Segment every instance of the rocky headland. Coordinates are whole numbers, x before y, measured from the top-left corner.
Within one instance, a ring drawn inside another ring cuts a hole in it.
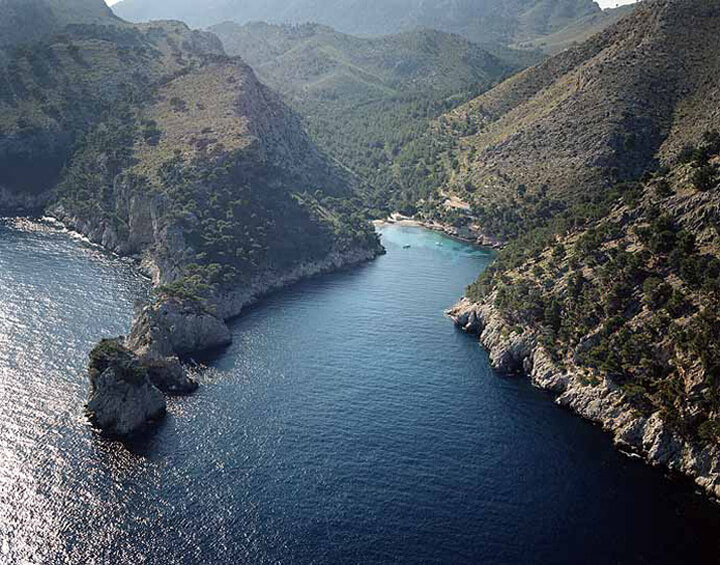
[[[166,411],[166,402],[163,393],[151,380],[150,373],[137,356],[123,345],[121,340],[103,340],[91,351],[88,371],[91,385],[90,397],[87,406],[87,413],[91,423],[106,435],[114,437],[127,437],[144,431],[163,417]]]
[[[713,497],[720,498],[720,393],[718,377],[720,364],[718,301],[720,297],[720,248],[717,228],[720,215],[720,133],[711,129],[668,164],[639,182],[621,185],[591,214],[570,224],[559,223],[556,230],[541,229],[509,244],[480,278],[467,289],[466,298],[447,313],[462,330],[478,335],[498,371],[528,375],[536,386],[554,393],[558,403],[610,431],[618,448],[641,456],[648,462],[688,476]]]
[[[553,394],[557,403],[584,418],[600,425],[611,435],[615,444],[619,449],[639,456],[649,463],[688,476],[709,495],[720,500],[720,449],[715,445],[703,445],[684,438],[665,423],[659,412],[648,416],[639,414],[628,401],[622,389],[608,379],[593,379],[584,367],[561,365],[554,361],[552,352],[542,345],[540,336],[531,329],[519,330],[510,326],[503,315],[493,304],[494,295],[483,303],[474,303],[465,298],[447,313],[455,324],[464,331],[479,336],[480,343],[487,349],[493,368],[508,374],[528,376],[534,385]]]
[[[263,294],[305,277],[371,259],[383,249],[355,201],[353,180],[316,147],[297,116],[277,94],[261,83],[244,60],[228,56],[215,35],[191,30],[184,23],[165,21],[135,25],[116,19],[101,0],[74,0],[71,4],[42,0],[31,5],[14,0],[0,4],[0,16],[31,21],[38,10],[48,17],[48,24],[22,48],[0,42],[0,67],[14,70],[0,94],[0,206],[7,213],[50,216],[108,250],[133,259],[153,280],[154,290],[148,303],[139,307],[127,337],[114,340],[120,361],[98,369],[94,361],[90,368],[92,392],[88,406],[96,426],[117,437],[145,429],[144,422],[162,417],[161,394],[186,394],[198,387],[183,368],[182,361],[197,352],[229,344],[231,337],[225,322]]]

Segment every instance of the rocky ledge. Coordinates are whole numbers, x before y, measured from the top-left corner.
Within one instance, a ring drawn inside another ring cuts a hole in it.
[[[133,322],[131,332],[127,340],[128,347],[145,359],[160,360],[186,355],[213,348],[225,346],[231,344],[231,334],[225,322],[207,305],[199,299],[168,297],[151,303],[136,312]]]
[[[554,393],[557,403],[570,409],[585,419],[599,424],[612,435],[615,445],[624,451],[639,455],[652,465],[660,466],[687,476],[712,497],[720,499],[720,450],[714,446],[701,446],[690,443],[666,425],[659,413],[646,416],[638,414],[626,400],[623,391],[606,379],[599,379],[567,361],[562,365],[554,360],[552,353],[543,345],[531,329],[520,330],[508,324],[495,306],[495,296],[491,295],[482,303],[473,303],[466,298],[447,312],[456,325],[465,331],[479,336],[480,341],[488,351],[493,367],[502,372],[528,375],[535,386]]]
[[[370,262],[386,251],[381,247],[376,248],[355,248],[343,251],[333,251],[320,260],[304,262],[285,272],[266,272],[255,278],[250,284],[222,290],[216,296],[214,302],[219,316],[226,320],[239,316],[243,310],[268,294],[314,276],[333,272]]]

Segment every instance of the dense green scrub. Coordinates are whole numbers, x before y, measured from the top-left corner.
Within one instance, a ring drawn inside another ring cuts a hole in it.
[[[720,397],[720,319],[716,310],[720,295],[720,236],[718,219],[720,134],[708,131],[698,146],[684,148],[672,167],[657,171],[642,182],[621,186],[602,203],[574,208],[544,228],[533,230],[504,249],[496,262],[468,290],[468,296],[476,302],[491,300],[511,327],[533,328],[559,363],[585,371],[588,379],[607,378],[621,387],[634,408],[646,414],[659,411],[665,420],[688,437],[714,441],[720,438],[720,415],[717,408]]]

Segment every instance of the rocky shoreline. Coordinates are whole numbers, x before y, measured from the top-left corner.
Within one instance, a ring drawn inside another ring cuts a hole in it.
[[[668,427],[657,412],[647,417],[639,414],[629,405],[620,389],[605,379],[597,379],[571,364],[567,368],[560,365],[531,329],[525,329],[521,332],[508,324],[494,305],[495,297],[491,295],[482,303],[473,303],[466,297],[446,313],[462,331],[477,335],[488,352],[492,366],[501,372],[527,375],[535,386],[554,394],[557,404],[568,408],[578,415],[601,426],[611,435],[617,448],[643,458],[648,463],[689,477],[712,498],[720,500],[720,449],[692,444]]]
[[[127,342],[130,349],[142,355],[164,358],[175,356],[184,357],[229,345],[233,341],[227,325],[228,321],[241,315],[246,308],[272,292],[285,288],[302,280],[318,275],[332,272],[366,263],[377,257],[378,252],[371,249],[355,249],[345,252],[334,251],[320,261],[302,263],[285,272],[264,272],[248,284],[219,289],[210,296],[206,304],[201,305],[192,301],[174,300],[151,302],[136,313]],[[155,280],[162,279],[157,266],[145,259],[144,270],[149,270]]]
[[[165,409],[164,395],[182,395],[192,393],[198,386],[183,365],[183,360],[195,354],[229,345],[233,340],[227,322],[268,294],[308,278],[369,262],[382,253],[383,249],[355,248],[348,250],[331,252],[321,260],[303,262],[285,272],[262,272],[247,284],[217,288],[204,300],[175,298],[153,299],[136,310],[128,336],[102,341],[92,353],[90,366],[91,394],[86,409],[92,423],[107,435],[121,438],[139,434],[161,419]],[[47,219],[81,235],[102,248],[132,259],[140,270],[151,278],[155,287],[175,280],[181,271],[176,257],[166,253],[160,257],[147,249],[148,242],[172,242],[165,248],[176,249],[180,258],[186,247],[183,236],[158,222],[155,209],[162,204],[154,201],[145,211],[138,241],[127,241],[118,234],[116,228],[107,222],[73,217],[60,206],[49,208]],[[122,355],[113,355],[101,372],[93,366],[93,356],[109,344],[122,351]],[[135,380],[124,378],[131,363],[134,368],[131,373],[142,373],[146,376]],[[129,207],[136,209],[143,206],[130,199]]]

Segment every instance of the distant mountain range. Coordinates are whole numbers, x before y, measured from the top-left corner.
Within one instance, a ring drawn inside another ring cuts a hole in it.
[[[521,41],[511,46],[514,47],[529,50],[537,49],[549,54],[555,54],[565,49],[581,43],[633,12],[638,4],[630,4],[593,13],[579,17],[549,34],[530,40]]]
[[[226,21],[245,23],[253,21],[265,21],[273,23],[299,23],[314,22],[330,26],[342,32],[363,35],[380,35],[425,28],[461,34],[468,39],[480,43],[500,43],[505,44],[532,40],[558,31],[577,19],[602,12],[593,0],[321,0],[215,0],[211,2],[198,2],[192,0],[124,0],[113,7],[116,14],[130,21],[143,21],[172,18],[182,20],[195,27],[206,27]]]
[[[343,96],[363,99],[389,93],[400,94],[411,88],[456,93],[478,83],[490,84],[507,75],[514,68],[479,46],[456,35],[430,30],[408,32],[375,38],[362,38],[338,32],[329,27],[315,24],[295,25],[273,25],[262,23],[243,24],[223,23],[208,30],[218,36],[229,54],[240,56],[272,86],[290,92],[319,95],[318,90],[327,91],[321,97]],[[331,92],[332,85],[337,86],[344,81],[348,83]]]
[[[119,22],[110,10],[102,0],[0,0],[0,46],[18,43],[25,43],[34,41],[50,33],[63,29],[65,25],[72,23],[94,23],[115,21]]]

